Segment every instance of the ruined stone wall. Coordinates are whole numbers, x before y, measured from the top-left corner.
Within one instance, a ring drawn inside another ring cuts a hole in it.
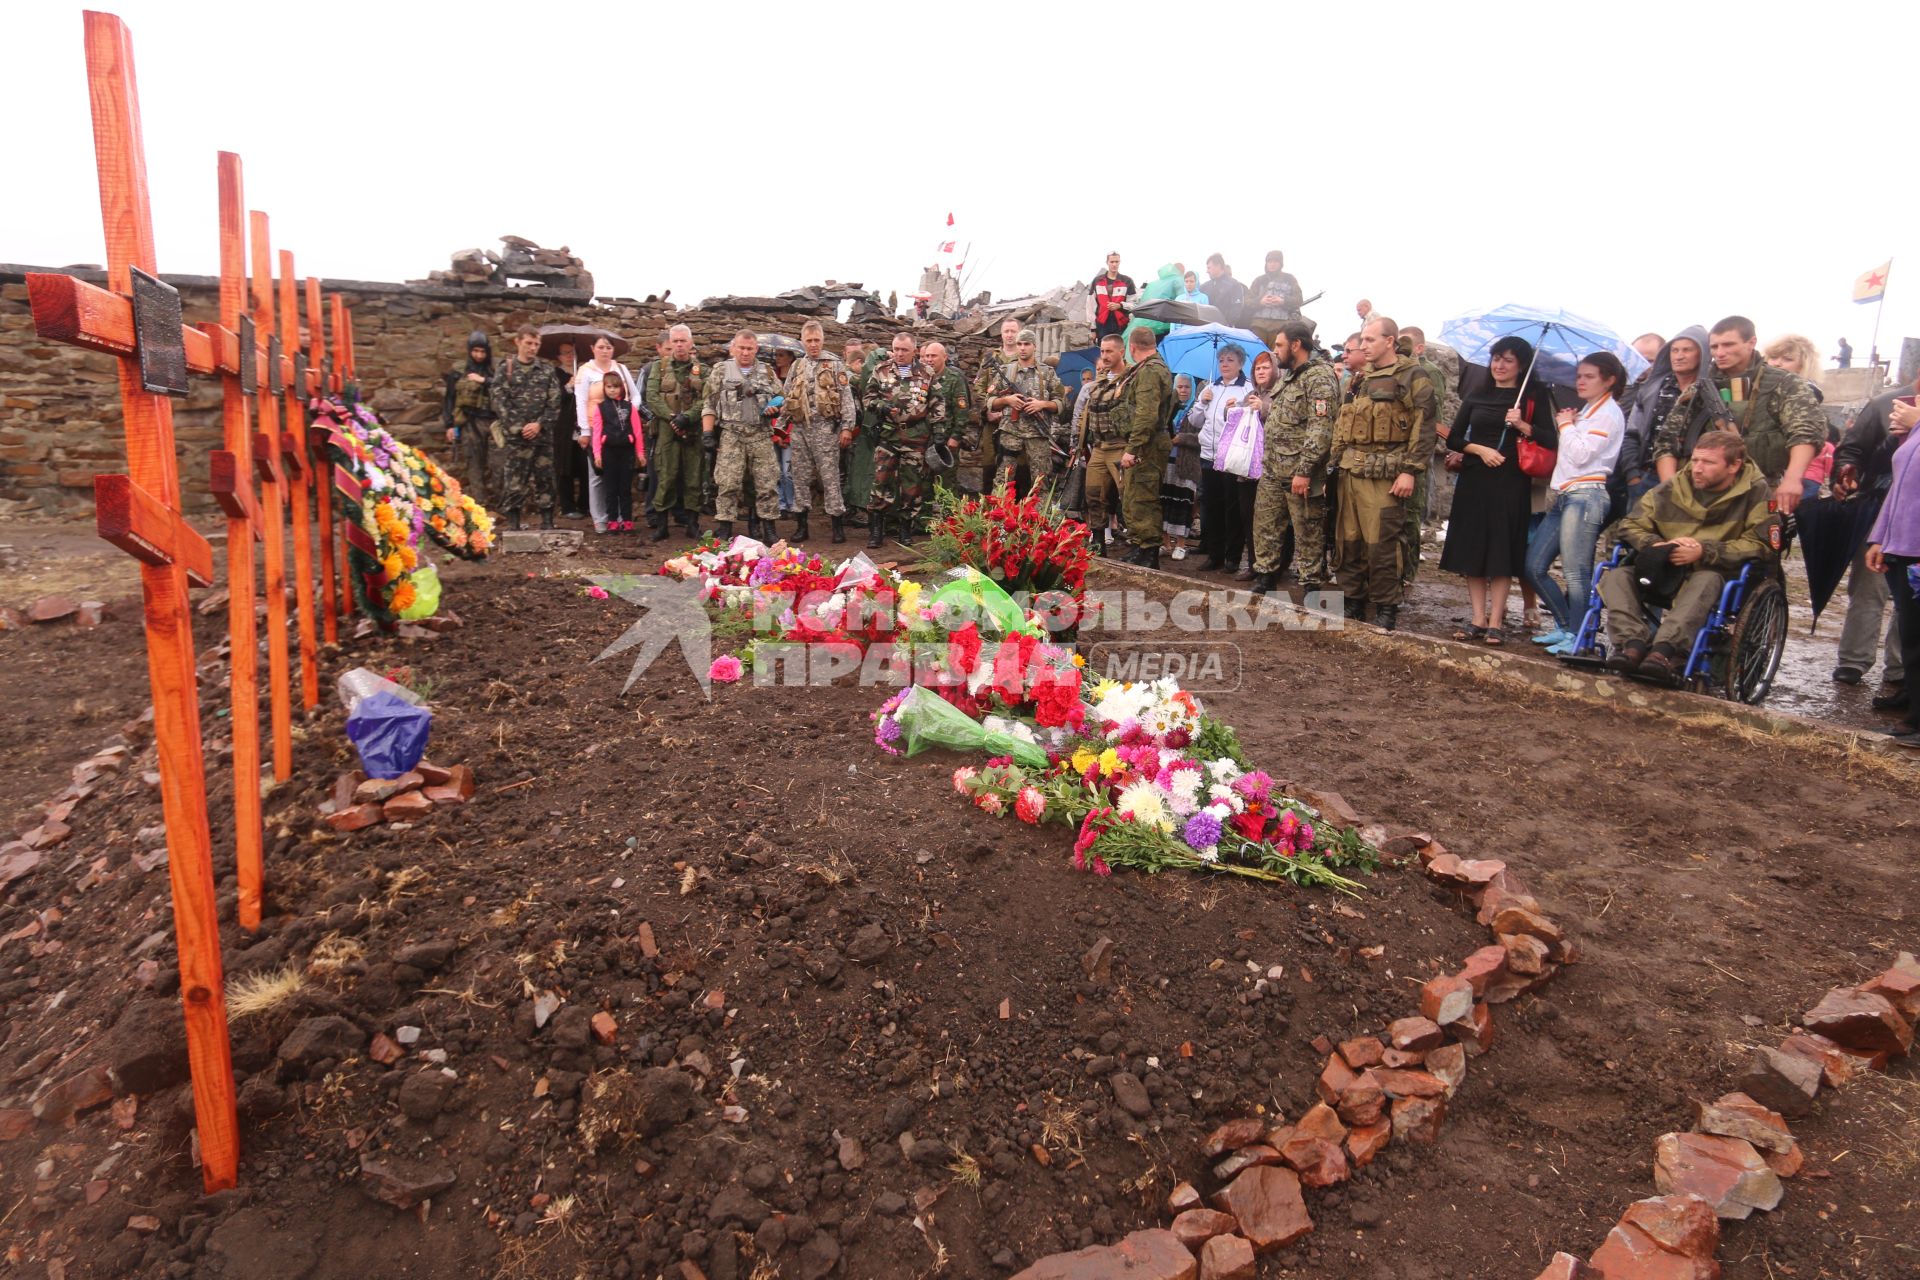
[[[741,328],[797,335],[806,315],[711,308],[676,310],[669,304],[596,306],[585,292],[517,288],[424,286],[342,281],[325,283],[326,293],[338,292],[352,310],[358,373],[364,396],[400,437],[438,454],[446,448],[439,427],[443,372],[464,361],[465,340],[476,327],[493,334],[496,357],[510,351],[511,334],[521,323],[590,323],[616,331],[635,343],[625,362],[636,368],[653,356],[654,342],[672,322],[690,325],[703,358],[721,359],[734,332]],[[21,267],[0,266],[0,513],[91,517],[93,474],[124,469],[124,447],[113,358],[41,340],[35,334]],[[221,393],[217,378],[195,376],[191,395],[175,401],[175,434],[187,510],[195,514],[215,510],[207,485],[207,455],[221,441]],[[168,276],[182,294],[185,318],[190,325],[217,319],[217,281],[206,277]],[[923,340],[943,339],[969,372],[996,340],[983,333],[956,339],[950,327],[937,323],[916,328]],[[849,336],[886,343],[896,327],[885,323],[842,325],[823,315],[829,349],[837,353]],[[77,275],[101,283],[99,272],[76,271]]]

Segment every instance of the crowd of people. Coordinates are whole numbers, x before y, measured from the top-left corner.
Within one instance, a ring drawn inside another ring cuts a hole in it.
[[[608,535],[637,531],[636,513],[655,539],[700,535],[703,516],[771,542],[779,518],[793,519],[792,540],[811,540],[813,511],[823,508],[834,544],[863,527],[870,547],[921,535],[935,483],[963,492],[1035,492],[1088,524],[1094,552],[1158,568],[1164,549],[1271,593],[1289,573],[1306,592],[1339,587],[1346,615],[1392,630],[1419,567],[1422,526],[1445,528],[1439,566],[1467,583],[1471,618],[1452,633],[1457,640],[1505,646],[1510,598],[1518,588],[1528,638],[1551,654],[1574,649],[1600,555],[1622,541],[1633,559],[1598,578],[1616,669],[1674,676],[1724,582],[1747,561],[1778,554],[1802,502],[1849,503],[1860,530],[1834,679],[1859,684],[1884,653],[1879,709],[1904,715],[1900,741],[1920,745],[1904,672],[1920,644],[1920,470],[1913,467],[1914,396],[1895,389],[1871,401],[1842,436],[1820,406],[1818,349],[1794,334],[1761,346],[1744,316],[1633,341],[1649,367],[1635,380],[1611,351],[1586,355],[1570,388],[1544,383],[1525,338],[1501,338],[1477,366],[1360,301],[1358,329],[1330,351],[1300,312],[1301,290],[1276,250],[1251,286],[1239,284],[1219,253],[1182,279],[1183,300],[1214,307],[1259,339],[1220,347],[1211,376],[1175,375],[1160,354],[1160,335],[1130,315],[1140,293],[1112,254],[1087,291],[1087,318],[1099,340],[1095,364],[1067,385],[1018,319],[1002,323],[999,344],[967,377],[944,345],[903,329],[884,347],[849,338],[835,354],[816,320],[790,339],[737,332],[720,363],[703,362],[686,325],[671,325],[638,370],[619,361],[610,338],[542,362],[537,331],[521,328],[513,357],[495,365],[487,334],[473,333],[465,367],[447,376],[447,437],[460,442],[468,486],[516,528],[532,512],[549,528],[557,511]]]

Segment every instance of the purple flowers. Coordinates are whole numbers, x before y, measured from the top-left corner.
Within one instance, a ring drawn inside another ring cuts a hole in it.
[[[1183,829],[1183,839],[1189,846],[1198,850],[1210,849],[1218,844],[1222,835],[1222,828],[1219,818],[1212,813],[1203,809],[1189,818]]]

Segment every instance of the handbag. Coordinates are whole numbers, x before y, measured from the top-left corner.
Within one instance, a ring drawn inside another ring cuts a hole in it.
[[[1264,450],[1264,422],[1260,413],[1236,409],[1229,423],[1226,436],[1216,450],[1215,469],[1248,479],[1261,478]]]
[[[1552,475],[1557,462],[1557,450],[1546,448],[1538,444],[1529,436],[1522,435],[1519,441],[1517,453],[1517,465],[1520,472],[1532,478],[1546,478]],[[1532,399],[1528,398],[1525,403],[1522,418],[1531,421],[1534,407]]]

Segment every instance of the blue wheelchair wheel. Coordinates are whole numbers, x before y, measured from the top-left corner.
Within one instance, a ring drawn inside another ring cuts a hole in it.
[[[1723,696],[1744,704],[1758,705],[1769,695],[1784,653],[1788,626],[1788,603],[1784,587],[1777,578],[1768,578],[1750,592],[1731,631],[1728,640],[1721,682]]]

